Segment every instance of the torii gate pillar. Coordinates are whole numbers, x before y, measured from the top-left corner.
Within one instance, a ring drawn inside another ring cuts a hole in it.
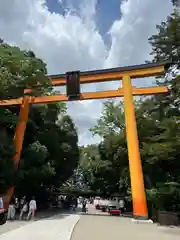
[[[125,116],[126,128],[127,142],[129,161],[130,174],[131,184],[132,197],[133,205],[133,212],[134,218],[139,219],[148,219],[148,214],[146,198],[142,168],[142,166],[139,148],[139,144],[137,131],[137,127],[135,113],[133,100],[132,89],[131,78],[128,76],[124,76],[122,82],[123,82],[124,100],[124,106]]]

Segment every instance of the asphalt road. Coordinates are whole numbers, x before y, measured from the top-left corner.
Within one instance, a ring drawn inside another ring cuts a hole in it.
[[[149,223],[136,223],[132,222],[131,218],[125,218],[121,217],[109,216],[105,214],[101,215],[98,215],[99,211],[94,210],[92,207],[89,207],[89,215],[82,215],[79,221],[75,227],[72,235],[71,240],[96,240],[94,239],[103,240],[107,240],[111,239],[116,240],[122,239],[129,240],[157,240],[161,239],[166,240],[180,240],[180,228],[159,227],[155,224]]]
[[[68,213],[67,218],[65,214],[58,214],[58,210],[50,210],[52,211],[38,213],[35,220],[37,223],[31,225],[32,221],[8,221],[6,225],[0,226],[0,235],[15,229],[22,227],[22,231],[19,232],[30,231],[31,235],[35,231],[37,234],[40,230],[40,234],[45,234],[47,239],[49,240],[50,234],[55,235],[57,239],[65,239],[58,234],[67,234],[72,227],[73,223],[73,214],[76,219],[80,214],[80,219],[77,224],[76,224],[72,235],[71,240],[107,240],[111,239],[116,240],[122,239],[131,240],[153,240],[157,240],[161,239],[166,240],[180,240],[180,229],[178,228],[159,227],[155,224],[141,223],[136,223],[132,222],[130,218],[126,218],[120,217],[110,216],[106,213],[101,213],[101,211],[97,211],[89,204],[87,214],[82,214],[79,212],[80,208],[77,212]],[[37,221],[42,219],[44,221]],[[47,233],[49,234],[47,237]]]

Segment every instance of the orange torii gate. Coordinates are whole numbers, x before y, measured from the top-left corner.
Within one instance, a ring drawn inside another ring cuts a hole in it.
[[[31,104],[47,104],[61,101],[80,100],[99,99],[120,97],[124,97],[124,105],[125,117],[129,163],[131,183],[133,206],[133,214],[135,218],[146,219],[148,218],[148,214],[145,190],[144,187],[143,173],[139,148],[139,144],[137,130],[135,113],[133,101],[133,96],[161,94],[166,93],[169,91],[167,86],[157,86],[145,88],[140,88],[132,87],[131,79],[138,78],[142,78],[163,75],[165,71],[165,63],[155,64],[145,64],[126,67],[117,68],[82,72],[73,72],[69,81],[66,74],[55,75],[49,76],[52,86],[62,86],[67,85],[68,91],[71,91],[74,98],[69,98],[68,94],[64,95],[48,96],[37,97],[27,96],[17,99],[13,99],[0,101],[0,106],[20,105],[19,122],[16,129],[15,140],[16,154],[14,158],[15,165],[17,168],[19,163],[26,126],[29,110]],[[122,80],[122,85],[123,87],[117,90],[113,90],[98,92],[92,92],[80,93],[80,84],[94,83],[114,81],[116,80]],[[9,202],[14,190],[14,186],[7,192],[7,198]],[[73,81],[76,82],[75,91],[73,94]],[[77,86],[79,83],[79,91]],[[77,76],[74,77],[73,73]]]

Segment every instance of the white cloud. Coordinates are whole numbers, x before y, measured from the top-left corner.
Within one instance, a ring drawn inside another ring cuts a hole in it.
[[[18,45],[23,48],[30,48],[47,63],[49,74],[63,72],[76,69],[85,70],[113,67],[141,63],[148,59],[148,55],[151,49],[147,40],[149,36],[156,32],[156,25],[166,18],[172,9],[170,0],[132,0],[124,1],[120,8],[121,13],[118,20],[115,21],[109,30],[109,35],[111,39],[111,46],[107,47],[99,32],[96,22],[96,0],[79,0],[79,7],[78,12],[67,12],[65,16],[55,13],[50,13],[43,0],[7,0],[5,1],[0,1],[0,26],[1,38],[10,43]],[[69,104],[69,111],[72,115],[80,131],[80,142],[86,144],[92,142],[91,135],[87,132],[89,128],[93,126],[100,113],[102,106],[100,101],[91,101],[87,102],[73,103]],[[83,87],[84,90],[92,91],[106,87],[114,88],[121,83],[116,84],[94,85]]]

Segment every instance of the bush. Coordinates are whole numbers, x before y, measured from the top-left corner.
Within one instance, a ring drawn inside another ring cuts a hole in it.
[[[157,188],[153,188],[149,190],[147,190],[147,197],[149,208],[149,216],[151,217],[155,217],[156,219],[157,213],[158,211],[177,212],[179,212],[180,210],[180,185],[179,183],[171,182],[172,183],[167,183],[158,185]]]

